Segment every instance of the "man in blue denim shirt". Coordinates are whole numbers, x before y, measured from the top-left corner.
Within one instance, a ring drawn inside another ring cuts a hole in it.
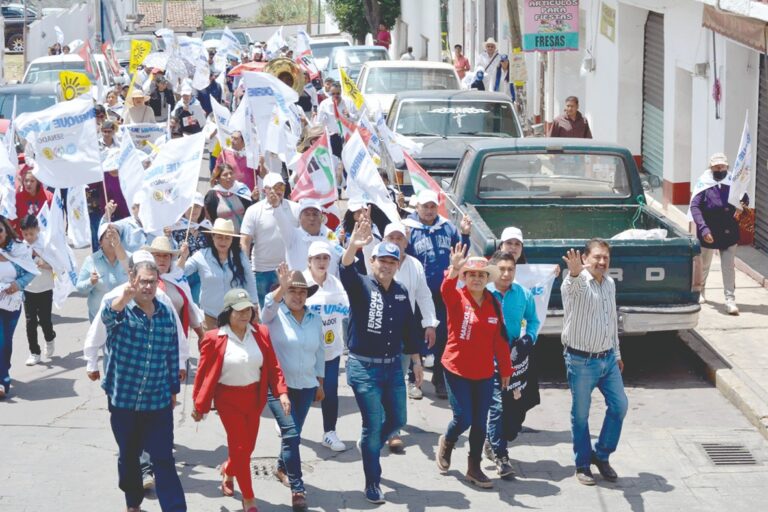
[[[366,482],[365,489],[366,499],[372,503],[380,504],[385,502],[380,487],[381,474],[380,451],[386,440],[406,424],[406,391],[401,361],[401,353],[412,354],[413,368],[418,386],[424,376],[419,355],[419,336],[418,327],[405,288],[394,280],[400,257],[399,247],[385,241],[375,246],[371,259],[372,275],[361,275],[354,264],[355,254],[372,240],[370,220],[365,219],[356,224],[341,262],[340,277],[349,298],[351,308],[350,319],[349,358],[346,365],[348,383],[352,388],[362,416],[363,426],[359,446],[362,456]]]
[[[173,396],[179,392],[182,373],[179,367],[179,361],[176,320],[171,309],[155,298],[160,273],[155,263],[143,261],[135,265],[129,276],[129,282],[119,297],[105,301],[101,314],[107,331],[105,352],[103,389],[107,392],[111,427],[119,448],[118,468],[120,489],[124,492],[128,512],[138,512],[144,496],[139,460],[142,449],[146,449],[151,457],[157,480],[156,492],[163,511],[187,511],[184,494],[175,466],[173,455]],[[88,374],[93,381],[99,378],[98,372]]]

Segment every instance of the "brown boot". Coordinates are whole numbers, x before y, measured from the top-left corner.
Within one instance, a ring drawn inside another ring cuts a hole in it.
[[[482,488],[492,488],[493,486],[491,481],[483,472],[480,466],[480,458],[476,459],[470,456],[468,458],[468,468],[465,477],[467,481]]]
[[[441,472],[446,472],[449,470],[451,462],[451,455],[456,443],[447,441],[444,435],[440,435],[436,460],[437,465]]]

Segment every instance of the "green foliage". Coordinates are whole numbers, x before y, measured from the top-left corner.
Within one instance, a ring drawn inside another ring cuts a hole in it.
[[[255,19],[257,23],[267,25],[290,24],[306,22],[308,5],[307,0],[268,0],[262,7]],[[313,19],[316,19],[317,13],[313,12]],[[314,6],[316,11],[316,3]]]
[[[218,17],[210,15],[205,15],[203,21],[203,29],[210,29],[221,28],[225,27],[226,23]]]
[[[327,6],[339,25],[341,30],[350,34],[358,41],[362,41],[369,32],[375,35],[377,31],[378,26],[370,26],[367,19],[364,5],[362,0],[327,0]],[[400,0],[379,0],[381,21],[388,27],[393,27],[401,12],[400,5]]]

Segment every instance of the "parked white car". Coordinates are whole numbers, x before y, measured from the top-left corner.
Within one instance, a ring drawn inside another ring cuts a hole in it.
[[[405,91],[450,90],[460,89],[460,80],[453,66],[447,63],[424,61],[369,61],[362,66],[357,83],[358,87],[365,97],[370,112],[380,111],[387,116],[396,94]]]
[[[99,72],[98,80],[94,74],[86,71],[85,61],[78,54],[68,54],[42,57],[33,60],[28,66],[22,81],[23,84],[59,83],[59,72],[64,71],[77,71],[87,75],[95,91],[95,97],[100,100],[97,96],[100,89],[103,96],[114,82],[114,78],[104,57],[99,54],[95,54],[92,64]]]

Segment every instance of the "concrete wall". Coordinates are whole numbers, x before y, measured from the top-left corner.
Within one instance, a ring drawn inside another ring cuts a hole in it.
[[[417,2],[410,0],[402,0],[401,5],[401,21],[393,31],[393,43],[390,50],[390,57],[397,60],[409,45],[414,48],[414,55],[419,59],[434,61],[440,61],[441,55],[440,13],[438,0],[421,0]]]

